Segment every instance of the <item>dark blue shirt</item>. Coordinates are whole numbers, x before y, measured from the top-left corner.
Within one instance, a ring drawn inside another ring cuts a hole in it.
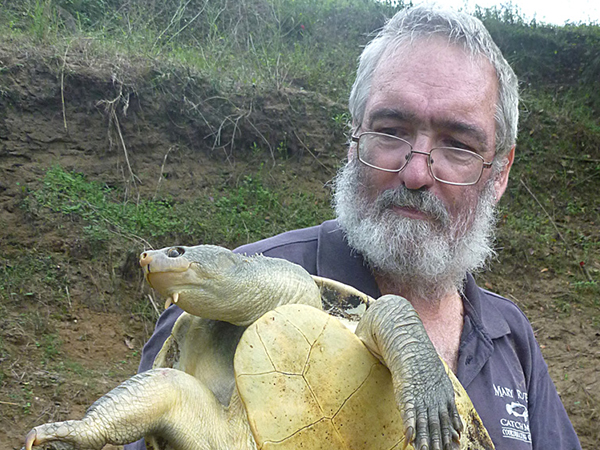
[[[520,309],[509,300],[478,287],[471,275],[466,275],[463,298],[465,315],[459,350],[457,376],[465,388],[490,434],[497,450],[524,450],[537,449],[576,450],[582,448],[555,388],[529,322]],[[312,274],[346,283],[376,298],[381,296],[374,277],[359,254],[350,249],[336,221],[328,221],[319,226],[289,232],[236,249],[237,253],[258,254],[285,259],[300,265]],[[144,371],[150,369],[156,355],[168,336],[181,310],[172,305],[159,319],[154,333],[144,348],[139,370]],[[135,450],[134,444],[126,450]]]

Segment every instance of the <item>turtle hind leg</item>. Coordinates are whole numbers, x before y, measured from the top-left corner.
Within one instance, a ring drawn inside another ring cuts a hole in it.
[[[195,449],[211,449],[230,448],[231,432],[227,429],[228,412],[205,386],[189,374],[174,369],[154,369],[137,375],[126,381],[95,402],[89,409],[83,419],[41,425],[31,430],[26,439],[25,450],[29,450],[55,442],[60,442],[77,449],[86,450],[97,450],[108,444],[121,445],[133,442],[145,436],[158,436],[165,439],[171,448],[180,450]]]

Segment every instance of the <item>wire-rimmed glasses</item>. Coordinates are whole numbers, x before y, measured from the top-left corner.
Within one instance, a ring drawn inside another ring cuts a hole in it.
[[[358,159],[364,164],[375,169],[395,173],[401,172],[407,165],[415,154],[426,155],[430,173],[435,180],[447,184],[461,186],[475,185],[480,179],[484,169],[492,168],[492,162],[486,162],[482,156],[469,150],[452,147],[439,147],[433,148],[428,152],[415,151],[409,142],[401,138],[392,135],[376,132],[364,132],[357,136],[352,136],[352,141],[357,143],[357,151]]]

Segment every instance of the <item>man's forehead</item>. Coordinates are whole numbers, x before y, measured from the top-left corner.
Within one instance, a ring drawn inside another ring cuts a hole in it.
[[[460,68],[465,71],[488,70],[491,77],[496,78],[496,74],[490,61],[482,54],[474,54],[473,51],[468,50],[463,43],[452,41],[447,36],[433,35],[416,37],[412,39],[403,39],[399,41],[391,43],[382,54],[377,63],[374,73],[374,79],[381,75],[381,66],[387,65],[391,62],[409,60],[414,63],[422,63],[426,65],[430,65],[441,58],[460,63]]]
[[[429,39],[418,39],[400,46],[395,46],[384,52],[375,70],[367,100],[364,123],[368,127],[374,120],[387,118],[410,122],[425,120],[452,130],[473,132],[478,130],[467,129],[473,121],[479,122],[480,127],[485,122],[493,121],[498,97],[498,82],[495,70],[489,61],[481,56],[473,57],[459,44],[449,43],[440,37]]]

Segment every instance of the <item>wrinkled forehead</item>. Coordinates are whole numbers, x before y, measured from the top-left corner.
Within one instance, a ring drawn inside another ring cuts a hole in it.
[[[431,67],[441,60],[446,61],[448,71],[454,70],[464,72],[487,72],[487,76],[497,84],[497,75],[489,59],[482,54],[468,49],[465,43],[450,38],[446,36],[433,34],[433,35],[413,37],[392,41],[383,53],[376,65],[374,73],[374,80],[381,75],[383,69],[392,62],[396,62],[400,64],[404,61],[413,65],[418,64],[427,67]]]

